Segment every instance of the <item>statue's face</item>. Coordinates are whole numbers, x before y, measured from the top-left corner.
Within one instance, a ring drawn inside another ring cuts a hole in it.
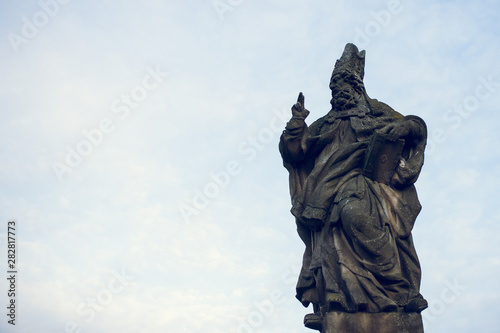
[[[332,107],[336,110],[344,110],[352,108],[357,106],[359,102],[363,95],[349,82],[339,75],[338,76],[334,76],[331,82],[330,87],[332,91],[332,96],[331,103]]]

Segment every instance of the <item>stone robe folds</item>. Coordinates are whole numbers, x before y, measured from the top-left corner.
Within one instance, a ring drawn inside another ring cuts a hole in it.
[[[421,270],[411,235],[415,220],[421,208],[414,185],[423,163],[423,153],[427,136],[425,122],[416,116],[403,116],[376,100],[371,100],[371,109],[380,108],[377,117],[371,113],[340,117],[334,110],[308,127],[302,118],[292,117],[281,137],[280,150],[284,163],[290,174],[290,191],[292,199],[292,213],[296,219],[298,233],[306,246],[303,258],[303,265],[296,288],[298,299],[306,306],[311,302],[329,310],[352,312],[414,311],[411,304],[425,302],[419,292]],[[400,165],[405,167],[397,184],[383,184],[364,176],[362,170],[367,148],[374,131],[399,122],[412,129],[406,137]]]

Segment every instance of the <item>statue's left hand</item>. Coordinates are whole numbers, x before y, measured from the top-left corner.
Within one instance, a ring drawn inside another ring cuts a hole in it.
[[[387,135],[389,140],[394,141],[407,136],[410,134],[410,128],[409,123],[408,125],[406,121],[396,121],[394,122],[389,124],[382,128],[380,131],[381,134],[385,134]]]

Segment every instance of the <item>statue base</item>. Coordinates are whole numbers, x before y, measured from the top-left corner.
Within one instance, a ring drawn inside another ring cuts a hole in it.
[[[327,313],[323,319],[321,333],[397,333],[423,333],[423,323],[421,315],[415,312],[408,313],[404,312],[367,313],[366,312],[350,313],[333,311]]]

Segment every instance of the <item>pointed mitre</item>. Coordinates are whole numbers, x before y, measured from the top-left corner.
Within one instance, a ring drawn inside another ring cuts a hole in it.
[[[346,74],[351,74],[358,78],[362,82],[364,77],[365,57],[365,50],[359,52],[357,47],[351,43],[346,44],[346,45],[341,58],[337,60],[332,74],[332,79],[336,75],[341,73],[343,77]],[[332,80],[331,79],[330,88],[332,84]]]

